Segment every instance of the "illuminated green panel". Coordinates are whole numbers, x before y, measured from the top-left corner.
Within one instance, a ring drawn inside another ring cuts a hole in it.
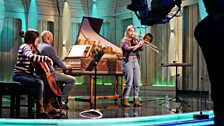
[[[111,87],[112,83],[104,83],[104,85],[108,85],[109,86],[110,85]]]
[[[102,85],[103,83],[102,78],[104,77],[102,76],[97,76],[97,85]]]
[[[84,76],[75,76],[76,80],[75,85],[82,85],[84,82]]]
[[[113,76],[97,76],[97,85],[106,85],[111,86],[115,81],[115,77]],[[81,85],[85,83],[90,83],[88,82],[87,82],[86,78],[88,77],[86,76],[75,76],[76,80],[75,86],[76,85]],[[119,84],[122,84],[120,83],[121,81],[121,77],[119,77]]]
[[[154,81],[152,85],[155,86],[175,86],[175,81],[171,80],[157,80],[155,81]]]
[[[115,81],[115,77],[113,76],[97,76],[97,85],[106,85],[111,86]],[[154,81],[152,85],[155,86],[175,86],[175,80],[158,80]],[[85,83],[85,76],[77,76],[76,79],[77,79],[76,81],[76,85],[81,85]],[[118,80],[118,84],[121,85],[121,81],[122,77],[119,77]],[[140,83],[140,86],[143,86],[142,80]],[[124,83],[126,82],[124,79]]]

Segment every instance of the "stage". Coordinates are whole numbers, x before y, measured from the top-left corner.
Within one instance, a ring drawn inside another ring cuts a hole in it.
[[[70,108],[69,110],[63,110],[61,114],[55,114],[49,115],[47,119],[36,119],[35,114],[35,108],[33,111],[34,116],[32,119],[28,119],[28,115],[27,108],[21,108],[21,114],[17,117],[10,118],[9,109],[2,109],[2,116],[0,120],[0,125],[11,125],[9,126],[18,125],[22,126],[27,125],[47,125],[51,126],[66,125],[103,125],[107,126],[112,125],[170,125],[211,125],[214,123],[213,120],[212,102],[210,98],[207,94],[203,94],[202,101],[201,100],[200,94],[183,94],[177,95],[191,106],[188,106],[184,104],[180,107],[180,103],[169,101],[169,109],[165,108],[164,104],[160,105],[165,101],[164,97],[152,95],[153,96],[141,96],[142,107],[134,107],[132,103],[132,98],[128,99],[131,105],[130,107],[122,107],[120,104],[120,99],[116,102],[110,99],[106,100],[99,100],[96,105],[96,109],[102,113],[102,118],[98,119],[83,118],[80,114],[80,112],[91,109],[88,102],[76,101],[74,100],[79,96],[70,96],[69,99],[70,99],[68,104]],[[200,111],[203,111],[203,114],[209,114],[209,119],[203,120],[195,120],[192,115],[199,114]],[[3,97],[3,105],[8,105],[9,101],[8,97]],[[25,103],[26,97],[20,101]],[[169,95],[169,98],[172,98],[172,95]]]

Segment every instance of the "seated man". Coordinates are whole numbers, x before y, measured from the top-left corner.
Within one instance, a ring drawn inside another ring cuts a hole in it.
[[[38,49],[42,55],[45,55],[49,57],[53,60],[54,66],[56,66],[63,69],[67,69],[71,68],[70,64],[65,66],[57,55],[56,52],[56,51],[52,45],[53,40],[53,36],[51,32],[49,31],[43,31],[41,34],[42,40],[43,41],[39,44]],[[58,84],[61,86],[63,86],[63,89],[61,99],[61,108],[64,109],[69,109],[67,105],[69,92],[71,91],[75,82],[76,78],[72,76],[57,72],[51,66],[50,70],[51,72],[54,76],[57,83]],[[63,85],[64,83],[64,87]]]

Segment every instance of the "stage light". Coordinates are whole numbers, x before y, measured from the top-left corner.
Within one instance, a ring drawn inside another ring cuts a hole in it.
[[[171,19],[176,16],[181,16],[177,14],[179,13],[177,12],[181,11],[181,5],[182,1],[180,0],[152,0],[151,5],[151,9],[148,9],[148,7],[147,0],[132,0],[132,3],[126,7],[130,10],[133,11],[134,11],[139,20],[140,20],[142,25],[146,25],[148,26],[156,24],[163,24],[169,22],[170,20]]]
[[[132,4],[128,5],[127,8],[133,11],[143,11],[148,8],[147,1],[143,0],[132,0]]]

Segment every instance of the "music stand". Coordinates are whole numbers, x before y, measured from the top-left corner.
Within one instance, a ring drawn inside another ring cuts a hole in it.
[[[178,80],[177,79],[179,75],[178,75],[177,71],[178,67],[185,67],[193,65],[189,63],[180,63],[172,62],[174,63],[165,64],[161,64],[163,68],[164,67],[175,67],[176,69],[176,87],[175,85],[176,89],[175,87],[176,93],[177,93]],[[180,103],[180,105],[178,109],[177,107],[175,113],[178,113],[180,108],[181,108],[183,104],[187,105],[189,108],[190,106],[188,103],[181,99],[176,95],[174,95],[176,96],[168,100],[172,102],[173,102],[174,98],[176,103]],[[161,106],[163,104],[166,103],[166,100],[165,102],[160,103]]]
[[[95,55],[93,60],[91,62],[86,69],[86,71],[92,71],[95,67],[95,70],[94,77],[95,75],[94,80],[94,87],[95,85],[94,90],[94,104],[93,108],[96,109],[96,82],[97,76],[96,78],[97,74],[97,64],[102,57],[104,53],[103,51],[98,51],[96,55]]]
[[[94,105],[90,107],[92,108],[90,110],[84,111],[80,113],[80,116],[87,118],[100,118],[102,117],[102,113],[96,110],[96,88],[97,72],[97,65],[99,61],[102,57],[104,54],[104,52],[102,51],[98,51],[89,65],[87,66],[86,71],[92,71],[95,67],[94,80],[94,87],[95,85],[94,90]],[[97,114],[98,115],[100,116],[94,116],[93,113]],[[85,113],[87,113],[88,114],[89,112],[89,116],[86,116]]]

